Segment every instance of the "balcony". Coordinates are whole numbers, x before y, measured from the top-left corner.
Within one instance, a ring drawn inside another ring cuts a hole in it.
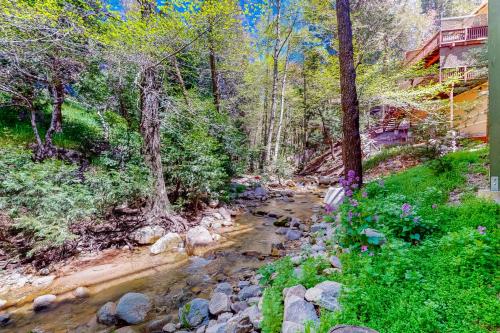
[[[440,75],[440,82],[448,80],[453,79],[466,83],[470,81],[481,80],[488,78],[488,68],[485,66],[467,67],[463,67],[453,68],[442,68]]]
[[[464,42],[475,41],[479,41],[487,39],[488,35],[488,26],[482,26],[478,27],[474,27],[459,29],[444,31],[442,31],[441,36],[441,45],[446,46],[449,44],[454,44]]]

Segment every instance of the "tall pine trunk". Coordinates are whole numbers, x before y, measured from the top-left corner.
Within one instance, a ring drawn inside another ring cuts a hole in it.
[[[276,0],[276,11],[277,9],[276,20],[275,41],[273,53],[273,78],[272,82],[271,103],[271,111],[269,119],[269,123],[265,156],[265,162],[268,166],[271,159],[272,143],[274,129],[274,125],[277,108],[277,95],[279,76],[279,67],[278,69],[279,61],[280,46],[281,42],[280,35],[281,4],[281,0]]]
[[[354,64],[353,53],[352,28],[350,16],[350,7],[349,0],[337,0],[336,12],[337,16],[339,47],[340,76],[341,102],[343,117],[342,123],[343,133],[343,157],[344,169],[346,173],[352,170],[359,178],[358,184],[362,186],[362,157],[361,142],[359,128],[359,103],[356,88],[356,76]]]
[[[161,159],[160,116],[159,112],[161,83],[158,76],[156,67],[149,67],[144,71],[141,84],[141,117],[140,130],[143,141],[143,154],[153,177],[154,189],[150,199],[150,204],[149,211],[147,215],[148,221],[170,216],[170,203],[168,199],[164,181],[163,168]]]

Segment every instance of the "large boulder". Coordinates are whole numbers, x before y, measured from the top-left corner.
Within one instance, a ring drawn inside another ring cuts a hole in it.
[[[305,327],[303,324],[299,324],[294,322],[288,321],[284,321],[282,324],[282,333],[303,333],[305,329]]]
[[[305,294],[305,299],[310,302],[311,302],[330,311],[335,311],[340,309],[339,299],[342,287],[342,284],[332,281],[326,281],[316,285],[316,286],[307,290]]]
[[[165,229],[159,226],[147,226],[140,228],[130,234],[129,238],[139,244],[143,245],[152,244],[166,233]]]
[[[282,293],[285,300],[285,302],[291,298],[291,296],[296,296],[300,298],[304,298],[305,297],[306,289],[304,286],[300,285],[297,285],[289,288],[285,288]]]
[[[254,327],[255,328],[260,328],[260,326],[262,319],[262,315],[257,305],[254,305],[250,307],[241,312],[240,316],[247,316]]]
[[[116,322],[116,304],[113,302],[107,302],[99,309],[96,316],[97,316],[97,321],[102,324],[107,325],[114,325]]]
[[[338,325],[331,329],[329,333],[378,333],[378,332],[372,329],[364,327],[357,326],[343,325]]]
[[[225,333],[227,324],[226,322],[221,322],[223,323],[218,323],[211,326],[208,326],[205,332],[206,333]]]
[[[262,291],[260,287],[261,286],[253,285],[249,285],[251,286],[247,286],[240,290],[238,294],[238,296],[239,300],[244,301],[250,298],[256,297],[260,297],[262,295]]]
[[[206,325],[209,320],[209,303],[206,299],[196,298],[190,302],[185,305],[179,309],[179,320],[181,324],[185,327],[190,328],[195,328],[201,325]]]
[[[224,293],[215,293],[212,297],[209,302],[209,310],[212,315],[218,315],[224,312],[226,312],[230,311],[230,307],[231,303],[229,297],[229,296]]]
[[[143,294],[139,293],[127,293],[120,298],[117,304],[116,309],[116,316],[120,319],[127,323],[132,325],[141,323],[145,321],[147,314],[151,309],[152,305],[149,297]]]
[[[53,305],[56,300],[57,296],[50,294],[46,294],[48,295],[43,295],[38,297],[34,299],[33,306],[34,310],[37,311],[43,310],[48,308]]]
[[[155,255],[160,253],[174,249],[182,245],[183,241],[179,234],[170,232],[160,238],[151,246],[150,250],[151,254]]]
[[[186,245],[189,249],[193,249],[200,246],[206,246],[212,243],[213,239],[209,231],[205,228],[201,226],[198,226],[191,229],[187,232],[186,239]]]

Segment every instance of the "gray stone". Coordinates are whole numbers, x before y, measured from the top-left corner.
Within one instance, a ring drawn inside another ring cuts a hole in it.
[[[146,327],[146,333],[155,333],[164,332],[163,329],[170,321],[171,320],[171,316],[165,315],[166,316],[159,317],[153,320],[149,321]]]
[[[290,227],[293,227],[298,228],[300,226],[301,222],[301,220],[295,217],[292,217],[290,221]]]
[[[338,325],[331,329],[329,333],[378,333],[378,332],[372,329],[364,327],[357,326],[343,325]]]
[[[225,313],[221,313],[217,318],[217,323],[224,323],[226,322],[233,317],[233,314],[230,312],[223,312]]]
[[[325,251],[325,247],[321,245],[317,244],[314,244],[311,248],[312,251],[316,252],[320,252]]]
[[[98,310],[97,315],[97,321],[102,324],[107,325],[114,325],[116,322],[116,304],[113,302],[107,302]]]
[[[240,302],[236,302],[232,304],[231,305],[231,310],[236,313],[238,313],[244,310],[248,307],[248,305],[247,303],[243,301],[238,301]]]
[[[282,293],[285,300],[285,301],[292,296],[296,296],[300,298],[304,298],[306,292],[306,288],[304,286],[300,285],[297,285],[289,288],[285,288]]]
[[[328,224],[326,223],[318,223],[320,224],[315,224],[311,226],[311,232],[313,233],[326,230],[328,228]]]
[[[243,316],[239,315],[230,319],[226,324],[226,333],[248,333],[252,331],[253,330],[253,326],[250,321],[250,318],[247,316]]]
[[[147,314],[151,309],[152,306],[149,297],[143,294],[139,293],[127,293],[120,298],[117,304],[116,309],[116,316],[127,323],[133,325],[141,323],[146,319]]]
[[[206,299],[196,298],[190,302],[185,305],[179,309],[179,319],[182,325],[186,327],[190,327],[194,328],[208,323],[209,317],[209,303]]]
[[[214,325],[210,326],[207,327],[205,333],[225,333],[227,324],[225,322],[223,323],[218,323]]]
[[[145,226],[137,230],[130,234],[129,238],[141,245],[152,244],[166,233],[165,229],[159,226]]]
[[[284,321],[282,325],[282,329],[281,332],[284,333],[303,333],[305,329],[305,327],[304,325],[289,321]]]
[[[4,308],[6,306],[7,302],[6,300],[0,299],[0,310]]]
[[[221,314],[221,313],[230,311],[230,301],[229,296],[224,293],[214,293],[209,303],[209,310],[212,315],[216,315]]]
[[[169,323],[165,325],[164,325],[162,329],[164,331],[162,332],[173,333],[176,331],[176,325],[173,323]]]
[[[244,281],[239,281],[238,284],[238,288],[240,288],[240,289],[250,285],[250,282],[248,281],[242,280]]]
[[[198,327],[195,332],[196,333],[205,333],[206,329],[207,329],[207,325],[203,325],[199,327]]]
[[[329,260],[332,266],[332,267],[340,269],[342,269],[342,265],[340,259],[336,256],[331,256]]]
[[[316,285],[315,287],[308,289],[304,296],[306,300],[314,303],[319,306],[324,308],[330,311],[335,311],[340,309],[339,299],[342,287],[342,284],[332,281],[326,281]]]
[[[276,234],[281,235],[285,235],[288,231],[289,229],[286,227],[280,227],[276,229],[275,232]]]
[[[262,295],[262,291],[260,287],[256,285],[252,285],[242,288],[238,294],[238,298],[243,301],[253,297],[258,297]]]
[[[286,234],[286,238],[291,241],[300,239],[302,236],[302,232],[301,232],[297,230],[288,230],[288,232]]]
[[[227,295],[231,295],[233,291],[233,290],[232,286],[228,283],[227,282],[224,282],[217,284],[214,290],[214,293],[223,293]]]
[[[250,306],[255,305],[259,303],[261,298],[259,297],[252,297],[246,300],[248,301],[246,301]]]
[[[240,315],[243,316],[247,316],[254,327],[255,328],[260,328],[260,325],[262,320],[262,316],[261,312],[258,308],[256,304],[244,310]]]
[[[303,325],[305,323],[310,321],[314,322],[318,322],[318,317],[315,310],[314,305],[297,296],[293,295],[288,297],[285,301],[284,317],[283,320],[284,322],[288,321]]]
[[[180,246],[183,242],[181,237],[176,233],[172,233],[170,232],[160,238],[152,245],[150,249],[150,253],[154,255],[157,254],[167,251],[172,250]]]
[[[291,257],[291,262],[296,266],[301,264],[302,260],[303,260],[301,256],[293,256],[295,257]]]
[[[382,245],[386,243],[386,238],[384,234],[374,229],[369,228],[365,228],[361,233],[362,235],[366,235],[366,236],[371,243],[371,244]]]
[[[253,191],[255,196],[261,198],[266,197],[267,195],[267,190],[262,187],[256,187],[254,191]]]
[[[186,239],[186,246],[189,248],[194,248],[198,246],[206,246],[212,243],[213,239],[209,231],[205,228],[201,226],[198,226],[191,229],[187,232]]]
[[[5,313],[0,313],[0,327],[6,326],[11,323],[11,315],[9,313],[3,312]]]
[[[55,295],[47,294],[48,295],[43,295],[38,297],[34,299],[33,306],[33,307],[35,311],[39,311],[47,308],[51,306],[55,301],[57,297]]]

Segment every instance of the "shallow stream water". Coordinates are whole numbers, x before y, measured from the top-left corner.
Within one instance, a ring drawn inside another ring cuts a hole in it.
[[[91,292],[90,297],[83,299],[67,298],[45,312],[33,312],[31,302],[10,311],[13,323],[6,327],[0,328],[0,332],[26,333],[36,328],[46,333],[73,332],[108,332],[106,326],[95,323],[95,313],[107,301],[116,301],[127,292],[140,292],[149,295],[156,306],[148,318],[152,319],[164,316],[171,316],[174,322],[178,307],[196,297],[208,298],[215,284],[221,281],[236,281],[271,259],[259,258],[259,254],[269,255],[272,244],[283,241],[282,236],[277,235],[271,219],[254,215],[249,212],[236,217],[235,227],[222,235],[224,240],[219,248],[212,249],[200,257],[191,257],[180,253],[162,254],[162,264],[140,272],[132,273],[118,279],[101,279],[94,285],[87,285]],[[316,193],[297,193],[291,202],[279,199],[271,199],[257,208],[278,214],[294,216],[307,221],[313,213],[313,209],[321,201]],[[112,268],[120,271],[120,265],[131,265],[126,259],[122,262]],[[145,332],[145,327],[137,326],[137,332]]]

